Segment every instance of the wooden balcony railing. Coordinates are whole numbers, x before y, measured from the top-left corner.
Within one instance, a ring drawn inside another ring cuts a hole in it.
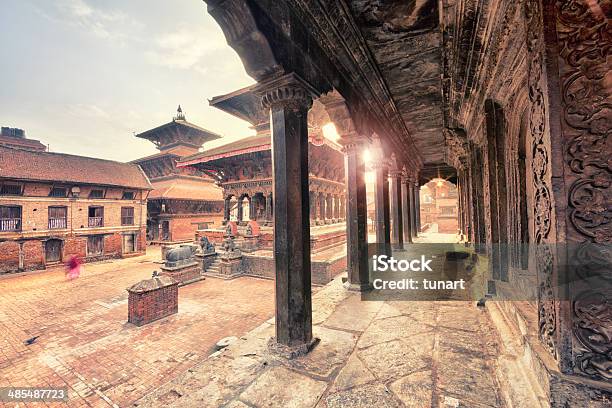
[[[66,229],[67,227],[67,222],[66,218],[50,218],[49,221],[49,229]]]
[[[102,227],[103,225],[103,217],[89,217],[88,224],[89,227]]]
[[[21,218],[6,218],[4,219],[0,219],[0,231],[21,231]]]

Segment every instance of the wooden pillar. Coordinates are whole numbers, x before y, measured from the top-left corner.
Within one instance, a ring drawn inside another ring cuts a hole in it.
[[[238,198],[237,213],[237,222],[241,222],[243,219],[243,209],[244,197],[243,195]]]
[[[420,208],[420,185],[418,181],[418,177],[417,175],[417,180],[415,183],[415,215],[416,229],[417,237],[419,232],[421,232]]]
[[[339,194],[338,196],[337,194],[333,196],[334,210],[334,215],[333,217],[335,222],[338,222],[340,217],[339,201],[340,203]]]
[[[311,224],[314,224],[316,221],[316,192],[311,191],[309,192],[310,212],[309,210],[310,216]]]
[[[403,249],[402,217],[401,210],[401,193],[400,186],[401,170],[397,165],[395,156],[392,154],[392,164],[389,172],[390,184],[390,202],[392,222],[392,239],[393,249]]]
[[[333,201],[331,193],[326,194],[326,224],[328,224],[332,222],[333,214]]]
[[[339,142],[343,147],[345,155],[345,183],[347,195],[346,215],[340,215],[346,217],[347,245],[347,268],[348,274],[347,289],[357,291],[366,291],[371,289],[368,266],[367,214],[367,202],[365,176],[365,164],[363,156],[364,142],[357,134],[341,135]]]
[[[410,206],[410,189],[409,184],[410,182],[407,174],[405,168],[404,169],[401,176],[401,199],[402,219],[403,244],[412,243],[411,215]]]
[[[321,225],[325,224],[326,214],[326,202],[325,195],[323,192],[319,192],[319,217],[318,224]]]
[[[413,176],[409,176],[408,184],[409,194],[409,201],[410,223],[410,228],[412,238],[418,237],[416,226],[416,204],[414,190],[415,192],[415,186]]]
[[[379,244],[390,244],[389,217],[389,198],[388,179],[386,165],[381,161],[379,161],[372,166],[375,174],[375,209],[376,241]]]
[[[230,219],[231,200],[231,196],[227,196],[224,200],[224,223],[227,223]]]
[[[273,196],[271,192],[266,195],[266,221],[272,221],[273,209]]]
[[[312,103],[312,95],[316,93],[311,86],[295,74],[289,74],[260,84],[256,92],[262,96],[262,105],[270,111],[273,175],[274,240],[276,318],[276,342],[289,347],[307,351],[312,343],[312,321],[309,196],[308,138],[307,115]]]

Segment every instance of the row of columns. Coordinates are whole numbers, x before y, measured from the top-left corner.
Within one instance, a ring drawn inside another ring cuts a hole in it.
[[[346,209],[340,196],[311,194],[309,190],[307,115],[314,97],[319,97],[318,92],[298,76],[293,73],[259,83],[255,91],[262,99],[262,106],[270,111],[273,170],[274,245],[276,316],[276,342],[285,347],[307,350],[313,344],[310,242],[310,223],[327,218],[342,218],[344,211],[347,224],[347,251],[348,289],[363,291],[370,289],[368,264],[367,207],[364,154],[366,138],[357,133],[343,99],[336,92],[320,98],[337,128],[345,157]],[[376,210],[377,242],[389,244],[391,230],[396,244],[411,242],[418,229],[418,187],[405,171],[398,171],[396,166],[390,174],[386,165],[375,165],[376,181]],[[391,221],[390,203],[394,219]],[[389,174],[391,178],[391,190],[389,186]]]
[[[375,214],[376,242],[382,244],[392,244],[393,249],[402,249],[404,243],[412,243],[420,230],[419,197],[420,185],[415,181],[416,177],[409,174],[406,167],[400,168],[393,155],[391,164],[387,164],[382,161],[378,161],[372,167],[375,174]]]
[[[257,193],[252,197],[246,194],[239,196],[237,200],[237,213],[236,218],[239,223],[244,221],[244,200],[248,200],[249,210],[249,219],[259,221],[271,222],[273,215],[273,200],[271,192],[266,194],[267,193]],[[224,200],[224,223],[227,223],[231,217],[231,211],[232,205],[231,200],[234,195],[228,195]],[[263,215],[261,210],[263,207]]]
[[[342,194],[327,193],[318,191],[310,191],[310,218],[312,225],[321,225],[334,223],[342,221],[345,216],[345,200]]]

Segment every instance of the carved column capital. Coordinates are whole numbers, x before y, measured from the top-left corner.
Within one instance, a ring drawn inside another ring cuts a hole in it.
[[[254,91],[256,95],[260,96],[262,101],[262,105],[266,110],[275,107],[285,107],[293,110],[308,109],[312,106],[313,99],[319,96],[318,91],[295,73],[291,73],[280,77],[274,78],[260,82]]]
[[[366,138],[356,133],[351,133],[349,134],[345,134],[341,135],[337,142],[342,146],[342,151],[346,154],[354,152],[361,152],[366,144]]]

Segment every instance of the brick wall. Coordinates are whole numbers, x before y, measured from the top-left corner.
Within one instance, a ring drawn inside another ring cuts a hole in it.
[[[8,241],[4,242],[0,242],[0,273],[3,273],[17,269],[19,264],[19,244],[14,241]]]
[[[20,241],[22,246],[23,270],[41,269],[45,267],[45,241],[50,238],[62,240],[61,261],[65,261],[73,255],[87,261],[123,256],[123,233],[138,233],[137,250],[129,256],[143,254],[146,249],[146,201],[141,201],[142,192],[136,192],[136,200],[121,200],[124,189],[82,186],[79,198],[64,198],[48,197],[52,185],[40,183],[25,183],[24,188],[24,196],[0,196],[0,205],[17,205],[21,207],[22,217],[22,230],[18,232],[0,232],[0,273],[15,272],[19,267]],[[67,210],[67,224],[65,229],[49,229],[49,207],[64,206]],[[87,235],[104,235],[104,254],[100,256],[87,257]],[[90,206],[104,206],[104,222],[102,227],[88,227],[88,210]],[[134,207],[134,225],[121,226],[121,207]],[[91,189],[103,189],[105,195],[105,199],[88,199]]]
[[[128,322],[140,326],[162,318],[178,312],[178,283],[142,293],[136,293],[130,292],[128,299]]]
[[[39,269],[44,267],[43,245],[40,241],[36,240],[32,240],[30,241],[26,241],[23,243],[24,265],[24,269],[27,270]]]
[[[167,218],[165,217],[162,219],[170,221],[170,230],[172,241],[194,240],[198,228],[198,224],[208,224],[209,228],[218,228],[222,227],[221,223],[223,220],[222,214],[205,214],[189,217],[183,217]]]

